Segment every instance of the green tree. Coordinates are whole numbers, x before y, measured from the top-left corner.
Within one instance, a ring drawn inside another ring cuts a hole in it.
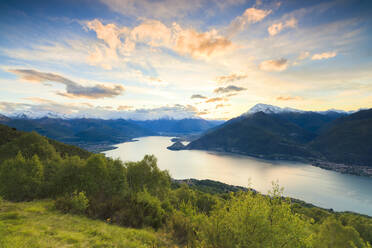
[[[80,159],[78,156],[74,156],[68,157],[62,160],[57,173],[55,183],[55,195],[59,195],[70,194],[74,192],[75,190],[79,191],[83,191],[82,178],[82,172],[85,165],[85,160]]]
[[[198,231],[198,237],[201,247],[225,248],[246,247],[310,247],[311,237],[309,226],[299,215],[292,213],[289,202],[281,198],[278,188],[274,188],[272,196],[265,196],[251,192],[241,192],[231,196],[231,199],[211,212],[211,215],[202,222]]]
[[[9,200],[16,201],[31,200],[40,196],[42,183],[43,183],[43,166],[39,159],[38,155],[34,155],[31,159],[25,159],[20,152],[15,158],[7,160],[2,163],[0,167],[0,193],[4,198]]]
[[[101,193],[102,198],[108,183],[108,176],[107,161],[103,154],[94,154],[89,157],[85,165],[82,169],[82,178],[83,190],[87,193],[88,197],[94,196],[98,197]]]
[[[366,248],[370,246],[366,243],[361,238],[359,234],[353,227],[349,226],[343,226],[342,223],[333,217],[329,217],[321,224],[317,235],[314,240],[314,247],[319,248]]]
[[[157,160],[155,156],[151,155],[146,155],[141,161],[137,162],[132,162],[126,163],[127,169],[127,178],[129,187],[131,191],[135,192],[139,192],[147,189],[150,194],[157,196],[163,199],[166,197],[169,192],[170,188],[171,179],[168,171],[162,171],[158,168],[157,164]]]

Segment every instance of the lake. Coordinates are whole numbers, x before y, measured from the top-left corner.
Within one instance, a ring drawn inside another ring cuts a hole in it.
[[[267,193],[271,188],[272,181],[278,181],[280,186],[284,187],[284,195],[302,200],[324,208],[332,208],[337,211],[352,211],[372,216],[372,178],[343,174],[315,167],[308,164],[286,161],[268,161],[246,156],[194,150],[172,151],[165,148],[172,144],[171,137],[155,136],[139,138],[137,142],[129,142],[116,145],[117,149],[104,152],[108,157],[119,158],[124,161],[136,161],[141,160],[145,154],[154,154],[158,159],[158,165],[160,169],[169,171],[172,177],[176,179],[185,179],[189,178],[214,180],[229,184],[243,186],[249,186],[263,193]]]

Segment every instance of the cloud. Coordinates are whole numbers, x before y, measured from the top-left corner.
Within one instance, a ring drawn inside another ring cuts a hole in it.
[[[206,103],[208,103],[220,101],[228,101],[228,99],[227,98],[217,97],[215,98],[211,98],[207,100],[206,99]]]
[[[228,106],[232,106],[229,104],[217,104],[215,108],[218,109],[218,108],[222,108]]]
[[[40,118],[51,114],[55,116],[74,118],[90,118],[113,119],[117,119],[121,118],[126,119],[142,120],[166,118],[180,119],[187,118],[194,118],[198,115],[198,111],[193,105],[184,105],[176,104],[150,108],[130,109],[117,107],[111,106],[94,106],[90,104],[74,103],[64,104],[39,98],[40,99],[28,99],[33,103],[22,103],[0,102],[0,112],[7,116],[15,116],[21,114],[25,114],[30,117],[36,118]]]
[[[239,32],[243,30],[246,25],[249,24],[256,23],[262,20],[268,15],[271,13],[271,10],[264,10],[253,8],[247,8],[243,14],[243,15],[236,17],[230,24],[227,29],[227,32],[228,36],[232,36]]]
[[[309,57],[310,55],[311,54],[307,51],[304,51],[303,53],[302,51],[298,57],[298,60],[303,60]]]
[[[195,94],[191,96],[191,99],[205,99],[208,97],[199,94]]]
[[[66,92],[59,92],[56,94],[63,96],[73,98],[77,98],[81,97],[93,99],[109,97],[108,98],[114,97],[120,95],[124,92],[124,87],[120,85],[108,86],[101,84],[97,84],[93,86],[84,86],[77,83],[71,80],[61,76],[57,74],[40,72],[35,70],[27,69],[11,69],[8,71],[17,75],[22,79],[33,82],[41,83],[54,82],[64,84],[66,87]]]
[[[133,106],[125,105],[121,105],[117,107],[118,112],[119,111],[128,110],[133,108]]]
[[[217,30],[213,29],[211,31],[200,33],[192,29],[182,29],[178,24],[174,24],[173,27],[175,30],[175,40],[173,48],[177,52],[182,55],[190,55],[195,58],[209,58],[215,56],[223,55],[225,53],[234,49],[234,47],[231,41],[225,37],[219,35]]]
[[[204,110],[197,113],[198,116],[210,114],[210,112],[206,110]]]
[[[241,80],[247,78],[247,75],[243,74],[239,75],[239,74],[232,73],[234,74],[230,74],[226,76],[220,76],[216,78],[217,83],[222,84],[229,83],[233,83],[233,82]]]
[[[246,88],[236,86],[232,85],[230,85],[226,87],[220,87],[215,89],[214,92],[215,93],[219,94],[224,93],[236,92],[246,90]]]
[[[222,55],[235,49],[235,47],[229,39],[219,34],[217,30],[213,29],[206,32],[199,32],[193,29],[185,29],[175,22],[169,27],[157,20],[145,20],[140,24],[132,28],[125,27],[119,27],[114,24],[103,25],[98,19],[95,19],[84,23],[87,29],[96,32],[97,38],[105,43],[96,46],[94,51],[91,52],[88,61],[93,65],[100,65],[106,69],[112,69],[110,65],[107,61],[117,62],[119,55],[124,56],[129,56],[135,49],[137,44],[144,44],[151,48],[162,47],[172,50],[183,56],[190,56],[199,59],[209,59],[209,58]]]
[[[281,58],[283,59],[273,60],[267,60],[262,62],[259,66],[260,69],[264,71],[282,71],[288,68],[288,63],[287,59]]]
[[[285,101],[298,100],[302,100],[304,99],[298,96],[293,97],[291,96],[280,96],[275,99],[278,101]]]
[[[284,22],[275,23],[268,27],[268,31],[270,35],[270,36],[274,36],[282,31],[283,29],[288,28],[293,28],[297,27],[298,22],[296,18],[295,19],[294,17],[290,19],[283,23]]]
[[[319,60],[332,58],[336,56],[338,54],[335,52],[326,52],[319,54],[315,54],[312,56],[312,60]]]

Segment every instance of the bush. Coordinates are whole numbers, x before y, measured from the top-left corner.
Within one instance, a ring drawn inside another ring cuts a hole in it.
[[[138,228],[146,226],[150,226],[157,229],[163,225],[165,221],[166,215],[161,202],[158,198],[151,195],[145,190],[145,191],[137,193],[136,195],[128,196],[127,202],[123,208],[116,212],[113,217],[113,222],[123,225]]]
[[[231,197],[233,198],[212,211],[209,217],[201,223],[198,233],[198,239],[202,247],[224,248],[247,247],[307,247],[310,241],[309,239],[310,235],[307,223],[301,219],[301,217],[291,212],[290,204],[275,194],[271,196],[256,195],[251,192],[241,192]]]
[[[55,205],[56,209],[63,211],[65,213],[81,214],[85,213],[89,205],[89,201],[84,192],[79,192],[78,194],[76,190],[74,193],[73,193],[69,196],[61,197],[56,200]]]

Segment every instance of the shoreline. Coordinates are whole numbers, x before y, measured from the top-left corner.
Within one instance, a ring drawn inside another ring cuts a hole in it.
[[[256,159],[265,160],[271,162],[277,161],[278,162],[294,162],[307,163],[311,165],[319,168],[337,172],[339,173],[365,177],[372,178],[372,167],[356,165],[349,165],[316,159],[314,158],[307,158],[295,156],[291,156],[279,154],[273,154],[268,156],[260,154],[249,154],[241,152],[235,151],[227,151],[223,149],[169,149],[167,146],[166,150],[167,149],[174,151],[183,150],[198,150],[208,152],[212,152],[216,154],[223,155],[235,155],[251,157]],[[118,147],[116,145],[129,142],[136,142],[140,137],[118,143],[112,144],[94,144],[96,150],[95,152],[101,153],[107,151],[116,149]],[[178,139],[180,137],[172,136],[159,135],[162,137],[171,137],[170,142],[174,139]],[[150,136],[143,136],[146,137],[152,137]]]
[[[177,179],[171,178],[172,182],[179,184],[186,183],[190,188],[194,187],[199,190],[201,190],[207,192],[211,189],[217,189],[218,193],[223,193],[236,192],[240,190],[245,191],[251,191],[263,195],[268,195],[251,188],[227,184],[219,181],[208,179],[201,179],[203,180],[192,178],[181,179]],[[338,211],[331,208],[327,208],[318,206],[312,203],[307,202],[303,200],[291,197],[285,196],[283,194],[282,198],[290,199],[291,203],[296,203],[309,208],[318,208],[327,211],[335,213],[350,213],[360,215],[368,218],[372,218],[372,216],[352,211],[346,210],[348,211]]]
[[[278,154],[274,154],[267,156],[259,154],[250,154],[239,152],[226,151],[222,149],[189,149],[178,149],[173,151],[184,150],[197,150],[209,152],[213,152],[217,154],[236,155],[245,156],[268,161],[272,162],[274,161],[307,163],[313,166],[328,170],[337,172],[342,174],[346,174],[365,177],[372,178],[372,167],[367,166],[353,165],[349,165],[327,161],[311,158],[300,157],[294,156],[290,156]]]

